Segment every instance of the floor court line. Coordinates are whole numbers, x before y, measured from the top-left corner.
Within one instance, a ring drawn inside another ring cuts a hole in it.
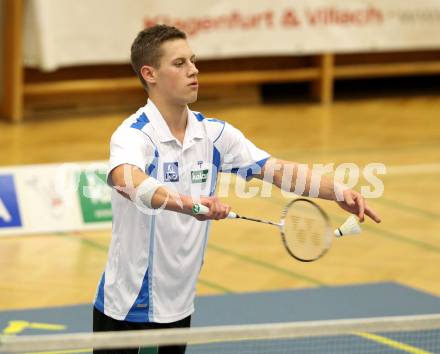
[[[431,252],[440,253],[440,247],[435,245],[418,240],[413,239],[407,236],[404,236],[397,233],[385,230],[380,229],[380,227],[373,226],[365,224],[361,226],[364,227],[363,228],[386,238],[396,240],[400,242],[406,243],[414,246]]]
[[[306,281],[314,285],[321,286],[326,286],[326,284],[317,279],[316,279],[279,267],[273,265],[251,257],[239,254],[223,247],[210,243],[208,245],[208,249],[235,257],[243,261],[257,265],[289,276]],[[417,240],[412,239],[406,236],[403,236],[389,231],[383,230],[379,227],[372,226],[364,224],[364,228],[387,238],[406,243],[433,252],[440,253],[440,248],[434,245]],[[226,288],[221,285],[218,285],[211,282],[205,281],[204,285],[223,292]],[[89,240],[85,240],[85,242],[91,246],[107,251],[108,248]],[[344,221],[339,217],[332,215],[333,218],[340,221]],[[86,235],[83,233],[76,233],[79,235]],[[85,238],[80,238],[83,242]],[[275,204],[275,200],[271,199]]]
[[[221,293],[228,294],[234,294],[235,292],[229,289],[214,283],[205,279],[203,279],[199,277],[198,279],[198,283],[200,283],[200,284],[211,288],[220,291]]]
[[[321,286],[326,286],[326,284],[316,279],[306,276],[302,274],[290,271],[284,268],[278,267],[266,262],[261,261],[248,256],[243,255],[217,245],[208,242],[208,249],[224,254],[235,257],[243,261],[266,268],[281,274],[287,275],[294,278],[306,281],[314,285]],[[77,238],[82,241],[86,240],[82,237],[77,236],[86,236],[86,234],[78,232],[74,235],[66,233],[61,236],[66,236],[71,239],[75,239]],[[86,244],[92,247],[96,247],[102,251],[107,251],[107,248],[101,245],[89,240],[87,240]],[[217,290],[220,289],[223,291],[227,288],[216,284],[215,286]],[[208,286],[213,283],[204,280],[204,285]]]
[[[273,270],[279,273],[286,274],[297,279],[301,279],[318,286],[325,286],[326,284],[316,279],[311,278],[301,274],[289,271],[283,268],[277,267],[263,261],[254,259],[248,256],[238,254],[214,244],[210,244],[208,247],[212,250],[233,256],[240,259],[240,260],[255,264],[264,268]],[[388,238],[414,245],[431,251],[440,252],[440,248],[430,244],[408,238],[408,237],[389,232],[373,226],[364,225],[365,228]],[[78,236],[87,236],[83,233],[79,233],[79,232],[74,235],[67,233],[58,233],[58,235],[71,239],[80,240],[86,244],[96,249],[107,252],[108,247]],[[200,279],[202,285],[206,286],[218,291],[225,292],[233,292],[229,289],[225,288],[225,287],[203,279]],[[342,220],[343,219],[333,216],[336,219]]]
[[[291,148],[287,150],[281,149],[276,149],[276,155],[285,154],[291,154],[293,153],[303,159],[303,156],[311,157],[315,156],[330,155],[335,154],[339,155],[348,154],[362,154],[381,153],[379,154],[388,153],[395,153],[393,154],[401,153],[405,151],[423,150],[430,149],[428,150],[438,149],[440,146],[439,144],[419,144],[421,145],[407,146],[392,146],[384,148],[358,147],[360,148],[321,148],[314,150],[306,149],[308,150],[300,149],[295,149],[293,152]]]
[[[293,278],[302,280],[312,284],[316,286],[326,286],[326,284],[317,279],[309,277],[299,273],[291,271],[281,267],[276,266],[272,264],[244,255],[238,253],[222,247],[212,243],[208,243],[208,249],[218,252],[222,254],[231,256],[243,261],[277,272],[277,273],[287,275]]]
[[[76,232],[74,233],[56,233],[56,235],[72,240],[80,241],[88,246],[100,251],[107,252],[108,247],[84,238],[84,236],[88,236],[84,233]],[[198,281],[203,285],[224,293],[232,293],[234,292],[221,285],[216,284],[213,282],[209,281],[199,278]]]
[[[416,164],[387,166],[387,170],[386,175],[406,175],[423,174],[427,174],[431,173],[435,174],[440,173],[440,163],[429,163],[425,164]]]
[[[40,352],[28,352],[22,354],[64,354],[83,353],[91,353],[92,351],[91,347],[90,349],[86,349],[70,350],[63,350]]]
[[[411,237],[401,235],[397,233],[382,229],[380,226],[370,225],[365,223],[360,225],[363,229],[368,230],[373,233],[379,234],[381,236],[404,243],[412,245],[425,250],[437,253],[440,253],[440,247],[436,245],[411,238]],[[331,218],[341,222],[345,221],[345,219],[338,216],[332,215],[334,214],[329,214]]]
[[[370,340],[389,347],[402,351],[413,354],[434,354],[434,353],[421,349],[405,343],[390,339],[386,337],[371,333],[365,332],[356,333],[356,335],[365,339]]]
[[[424,217],[435,220],[440,220],[440,214],[436,213],[410,205],[405,204],[392,200],[381,197],[373,200],[376,203],[383,204],[389,207],[403,211],[415,214],[417,214]]]
[[[362,228],[385,237],[391,239],[404,243],[405,243],[436,253],[440,253],[440,247],[436,245],[418,240],[416,240],[410,237],[399,234],[398,233],[385,230],[380,226],[370,225],[363,223]],[[346,221],[345,219],[330,213],[328,214],[331,218],[340,222]],[[269,199],[273,204],[280,205],[280,198],[265,198],[266,200]],[[283,202],[287,201],[283,199]]]

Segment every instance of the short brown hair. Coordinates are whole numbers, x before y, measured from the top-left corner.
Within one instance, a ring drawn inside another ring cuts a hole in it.
[[[177,39],[186,39],[186,34],[177,28],[175,27],[164,25],[155,25],[155,26],[147,28],[138,33],[131,47],[131,64],[133,69],[139,78],[144,88],[148,88],[146,83],[141,74],[141,69],[144,65],[148,65],[158,67],[160,63],[161,55],[162,57],[161,45],[167,41]]]

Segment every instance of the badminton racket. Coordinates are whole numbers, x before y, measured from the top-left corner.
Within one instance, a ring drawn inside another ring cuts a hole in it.
[[[276,222],[239,215],[234,212],[230,212],[227,217],[230,219],[241,219],[275,226],[279,228],[282,242],[289,255],[298,260],[304,262],[314,261],[322,257],[329,250],[334,236],[328,216],[322,208],[312,201],[304,198],[298,198],[289,202],[282,211],[280,221]],[[195,204],[193,208],[193,214],[205,215],[209,213],[209,208],[200,204]]]

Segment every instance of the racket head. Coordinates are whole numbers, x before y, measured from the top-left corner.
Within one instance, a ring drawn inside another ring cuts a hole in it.
[[[333,234],[329,218],[325,212],[316,203],[304,198],[297,198],[288,203],[283,210],[281,218],[280,227],[281,236],[283,244],[289,254],[294,258],[303,262],[310,262],[319,259],[327,252],[331,245],[333,238]]]

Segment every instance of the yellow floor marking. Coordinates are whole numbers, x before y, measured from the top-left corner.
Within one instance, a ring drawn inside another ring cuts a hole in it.
[[[70,350],[53,351],[43,352],[32,352],[22,353],[25,354],[61,354],[80,353],[91,353],[92,351],[91,347],[90,349],[86,349]]]
[[[416,354],[434,354],[434,353],[427,351],[421,349],[407,344],[390,339],[376,334],[369,333],[363,332],[358,332],[360,333],[356,333],[356,335],[390,347],[409,353]]]
[[[66,326],[59,324],[39,323],[35,323],[24,321],[9,321],[7,327],[3,330],[3,334],[9,334],[7,335],[23,333],[22,332],[27,328],[43,330],[52,331],[56,331],[65,330]]]

